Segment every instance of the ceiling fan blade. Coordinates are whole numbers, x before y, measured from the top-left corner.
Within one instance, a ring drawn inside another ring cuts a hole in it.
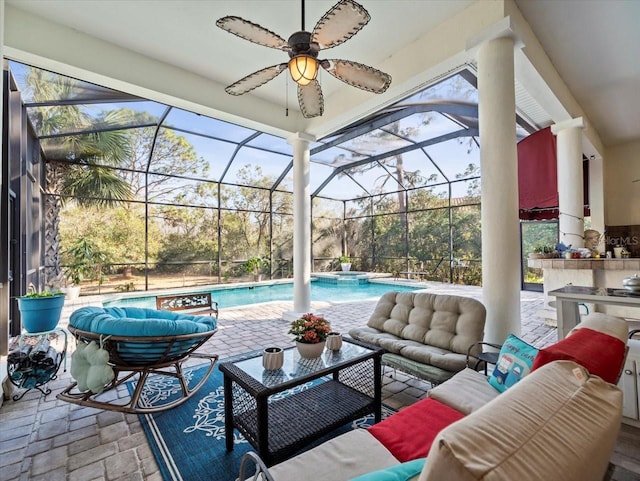
[[[321,49],[331,48],[344,42],[353,36],[368,23],[371,17],[365,8],[352,0],[341,0],[322,17],[315,26],[312,32],[311,40],[318,43]]]
[[[284,50],[289,50],[290,48],[286,40],[273,32],[259,25],[235,16],[227,16],[217,20],[216,25],[220,28],[230,33],[257,44],[272,48]]]
[[[323,96],[319,82],[317,80],[313,80],[308,85],[304,86],[298,85],[297,94],[298,92],[298,99],[302,114],[306,118],[311,118],[322,115],[324,110],[324,105]]]
[[[255,72],[228,86],[224,89],[228,93],[236,96],[241,95],[250,91],[277,77],[282,71],[286,70],[288,65],[286,62],[282,64],[274,65]]]
[[[321,66],[332,75],[342,81],[352,86],[374,93],[382,93],[387,90],[392,80],[391,76],[381,71],[369,66],[355,62],[346,60],[332,59],[334,60],[324,60],[320,61]]]

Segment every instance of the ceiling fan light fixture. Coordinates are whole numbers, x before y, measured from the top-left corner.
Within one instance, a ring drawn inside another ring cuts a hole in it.
[[[303,54],[300,54],[290,59],[288,66],[290,74],[293,80],[301,86],[305,86],[317,78],[318,70],[318,63],[317,59],[311,56]]]

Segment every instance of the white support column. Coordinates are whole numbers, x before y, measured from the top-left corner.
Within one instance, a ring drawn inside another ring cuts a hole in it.
[[[520,313],[520,255],[518,181],[516,137],[514,70],[514,40],[509,37],[500,37],[486,42],[480,45],[477,58],[478,62],[479,123],[480,139],[482,211],[482,261],[483,302],[488,310],[485,328],[485,339],[489,342],[502,343],[510,333],[519,334],[521,330]]]
[[[309,171],[310,153],[309,144],[315,140],[313,136],[300,132],[290,136],[287,142],[293,146],[293,173],[294,177],[293,194],[294,205],[293,210],[294,225],[293,246],[294,288],[294,302],[293,311],[288,311],[282,314],[285,320],[294,320],[311,311],[311,287],[310,283],[311,273],[311,203],[309,182],[310,176]]]
[[[584,247],[584,198],[583,175],[582,132],[585,125],[581,117],[552,125],[551,130],[557,138],[557,177],[559,208],[559,240],[568,246],[570,245],[574,248]]]
[[[591,222],[591,228],[603,234],[605,231],[604,196],[604,178],[603,157],[592,155],[589,160],[589,202]],[[598,246],[598,252],[606,252],[605,239],[604,234]]]

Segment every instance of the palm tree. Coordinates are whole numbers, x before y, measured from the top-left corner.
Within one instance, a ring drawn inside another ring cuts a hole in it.
[[[56,137],[45,139],[40,143],[46,156],[45,205],[45,286],[58,286],[62,284],[63,276],[60,253],[59,219],[61,208],[67,199],[72,198],[81,205],[96,204],[108,207],[131,198],[130,187],[110,166],[118,166],[130,156],[129,138],[123,130],[94,131],[102,127],[110,127],[124,124],[120,111],[103,112],[94,120],[77,104],[50,105],[57,100],[73,100],[79,91],[80,82],[31,67],[25,80],[31,92],[33,100],[46,105],[32,109],[31,119],[39,135],[44,136],[69,132],[76,133],[92,129],[92,133]]]

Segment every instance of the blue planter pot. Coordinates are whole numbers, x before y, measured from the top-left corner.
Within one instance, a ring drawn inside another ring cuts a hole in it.
[[[32,298],[18,298],[18,304],[21,315],[22,325],[27,332],[31,333],[49,331],[55,329],[60,319],[65,297],[63,293],[52,297]]]

